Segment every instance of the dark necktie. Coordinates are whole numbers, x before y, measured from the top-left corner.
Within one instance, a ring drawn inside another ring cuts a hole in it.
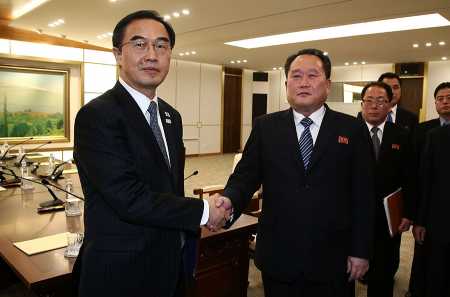
[[[373,127],[371,128],[372,136],[372,142],[375,155],[376,160],[378,160],[378,156],[380,148],[380,141],[378,137],[378,132],[379,128],[377,127]]]
[[[390,111],[387,116],[387,120],[385,121],[392,123],[393,123],[392,113],[394,112]]]
[[[148,106],[148,111],[150,115],[150,125],[159,147],[163,155],[165,161],[168,167],[170,168],[170,164],[164,142],[161,131],[158,124],[157,111],[157,105],[155,101],[151,101],[149,107]]]
[[[304,126],[304,130],[301,135],[299,140],[300,150],[301,155],[304,165],[306,171],[308,168],[313,149],[313,141],[311,133],[309,128],[313,122],[310,118],[306,117],[299,122]]]

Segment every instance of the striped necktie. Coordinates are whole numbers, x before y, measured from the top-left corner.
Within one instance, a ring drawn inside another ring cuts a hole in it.
[[[308,168],[313,149],[313,141],[312,136],[310,131],[310,127],[313,122],[310,118],[306,117],[302,119],[300,123],[304,126],[304,130],[301,135],[299,141],[300,151],[304,166],[305,170],[309,169]]]
[[[169,168],[170,168],[170,161],[169,161],[165,145],[160,128],[159,128],[157,116],[157,105],[155,101],[151,101],[149,107],[148,106],[148,111],[150,115],[150,126],[152,130],[157,142],[166,163]]]

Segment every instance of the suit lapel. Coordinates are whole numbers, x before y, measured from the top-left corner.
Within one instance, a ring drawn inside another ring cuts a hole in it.
[[[378,160],[379,160],[392,149],[393,138],[393,134],[392,125],[395,125],[386,121],[385,125],[382,138]]]
[[[336,128],[335,119],[335,113],[326,106],[326,109],[324,117],[322,121],[318,136],[315,143],[312,154],[309,169],[310,171],[324,154],[329,147],[330,147],[329,142],[331,140]],[[338,141],[335,138],[334,141]]]
[[[163,156],[153,133],[145,117],[139,107],[131,96],[121,84],[118,81],[113,89],[115,92],[120,105],[125,114],[127,120],[131,127],[132,126],[134,131],[139,134],[145,145],[148,149],[154,151],[157,156],[156,158],[162,167],[168,169]]]

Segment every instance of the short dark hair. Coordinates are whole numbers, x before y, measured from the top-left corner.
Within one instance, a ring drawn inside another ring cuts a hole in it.
[[[287,58],[284,68],[286,77],[287,78],[290,67],[292,63],[298,56],[303,55],[312,55],[318,57],[322,62],[324,72],[327,79],[330,79],[331,73],[331,63],[330,58],[321,51],[322,50],[309,48],[307,49],[303,49],[292,55]]]
[[[450,82],[443,82],[439,84],[436,88],[434,92],[434,98],[436,98],[438,92],[442,89],[450,88]]]
[[[378,82],[371,82],[365,85],[361,93],[361,99],[362,101],[368,88],[373,87],[378,87],[383,88],[386,92],[390,103],[392,101],[393,97],[393,93],[391,87],[385,83],[381,81],[376,81]]]
[[[385,72],[387,73],[383,73],[378,79],[378,82],[382,82],[385,78],[389,79],[393,79],[393,78],[397,79],[397,80],[399,83],[401,87],[401,78],[396,73],[390,72]]]
[[[126,28],[130,23],[136,20],[145,19],[151,19],[156,21],[162,24],[165,28],[168,34],[171,48],[173,48],[175,44],[175,33],[171,25],[167,22],[160,15],[157,11],[151,10],[141,10],[132,13],[126,16],[119,21],[115,27],[113,33],[112,39],[113,47],[120,49],[122,43]]]

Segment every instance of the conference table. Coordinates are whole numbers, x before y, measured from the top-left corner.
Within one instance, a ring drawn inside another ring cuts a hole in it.
[[[83,216],[67,217],[64,211],[60,211],[41,214],[36,213],[39,203],[52,199],[46,188],[36,184],[33,190],[23,190],[19,187],[9,188],[5,191],[0,192],[0,255],[5,265],[1,265],[9,267],[28,289],[40,296],[73,296],[75,291],[71,275],[75,258],[66,258],[64,255],[65,247],[29,256],[14,246],[14,242],[33,239],[64,232],[83,232]],[[249,239],[252,233],[256,233],[257,218],[243,214],[230,229],[216,232],[211,232],[205,228],[201,228],[201,236],[199,243],[197,266],[195,274],[195,283],[189,292],[189,296],[196,297],[221,297],[238,296],[243,297],[247,295],[249,260]],[[78,174],[68,174],[64,178],[70,178],[74,186],[74,193],[83,196]],[[65,193],[56,189],[54,191],[59,198],[65,201]],[[65,183],[63,179],[56,184],[63,187]]]

